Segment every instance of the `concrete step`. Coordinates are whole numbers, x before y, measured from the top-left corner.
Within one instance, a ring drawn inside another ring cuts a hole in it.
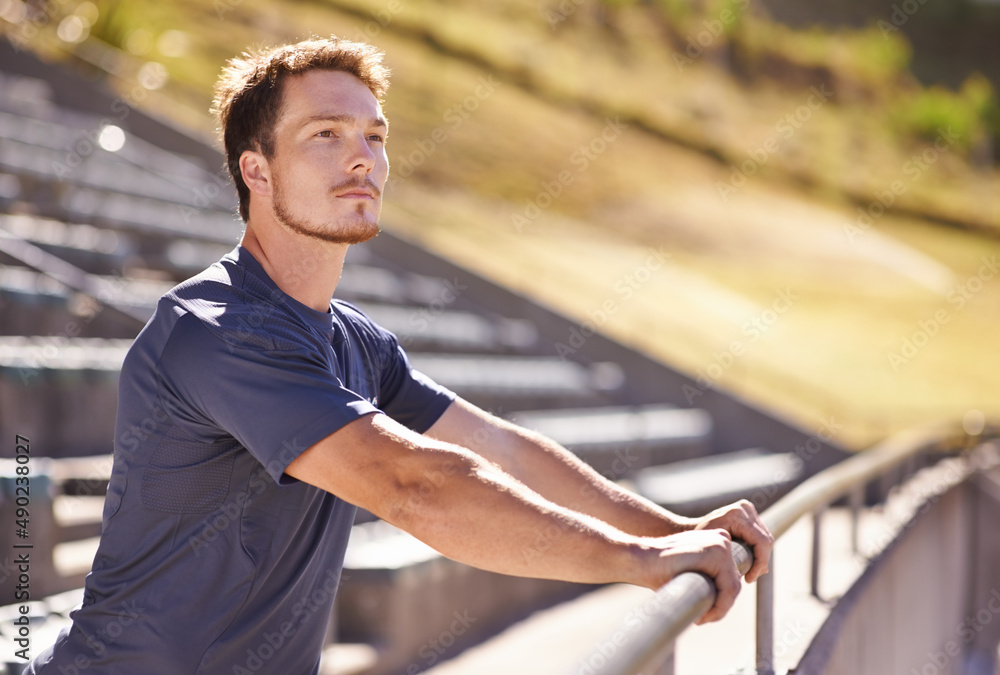
[[[371,671],[378,663],[378,652],[373,646],[365,644],[334,644],[327,647],[323,652],[320,667],[320,675],[363,675]]]
[[[623,630],[623,617],[631,616],[633,622],[642,622],[643,614],[636,609],[652,596],[650,591],[638,587],[619,584],[599,588],[567,602],[536,612],[523,621],[513,625],[492,639],[468,650],[454,658],[440,663],[426,671],[426,675],[574,675],[596,675],[605,663],[601,648],[606,651],[616,648],[610,637]]]
[[[102,127],[98,118],[86,119],[78,115],[63,123],[57,120],[23,116],[10,111],[0,111],[0,168],[10,173],[32,176],[54,182],[111,191],[180,204],[194,208],[205,208],[226,211],[233,207],[234,198],[216,176],[204,170],[199,162],[160,149],[127,132],[123,131],[124,143],[118,150],[105,150],[96,131]],[[89,134],[80,133],[82,129],[90,130]]]
[[[511,352],[533,346],[537,339],[537,332],[529,321],[510,319],[492,319],[477,313],[447,309],[444,301],[438,301],[425,305],[394,305],[381,303],[361,302],[358,306],[377,323],[395,334],[406,349],[428,352],[457,352],[470,353]]]
[[[443,354],[411,353],[410,359],[413,366],[436,381],[482,407],[499,412],[529,408],[549,408],[609,404],[609,394],[623,386],[622,370],[615,363],[596,363],[589,366],[552,357],[522,356],[476,356]]]
[[[0,514],[13,524],[9,530],[0,530],[0,545],[4,550],[15,551],[14,545],[30,544],[32,561],[31,580],[33,598],[56,593],[82,585],[86,574],[90,571],[102,528],[103,496],[111,466],[110,457],[95,457],[64,460],[33,456],[31,470],[29,523],[25,533],[14,529],[17,518],[17,497],[22,495],[15,480],[18,463],[12,459],[0,459]],[[9,569],[11,558],[7,556],[0,571],[0,592],[11,591],[17,577]],[[31,441],[32,450],[38,447]]]
[[[61,447],[72,448],[72,455],[101,454],[110,450],[106,445],[112,437],[117,393],[117,375],[131,340],[118,339],[0,336],[0,395],[7,403],[0,412],[0,428],[7,431],[8,425],[21,424],[19,433],[33,434],[56,454]],[[614,363],[584,365],[545,357],[444,355],[416,353],[410,355],[414,366],[443,385],[487,408],[501,411],[536,406],[551,407],[576,403],[607,404],[606,395],[622,385],[621,372]]]
[[[53,515],[59,531],[59,539],[63,542],[74,542],[99,537],[102,529],[102,519],[104,500],[104,495],[82,496],[59,494],[52,498]]]
[[[75,337],[132,339],[142,327],[137,321],[107,309],[94,299],[70,289],[48,276],[24,267],[0,265],[0,335],[50,336],[70,333]],[[172,283],[152,280],[93,275],[88,278],[94,288],[103,288],[112,294],[117,305],[126,307],[137,316],[151,317],[160,296],[171,288]]]
[[[43,249],[67,262],[92,274],[121,276],[123,270],[137,254],[138,248],[136,240],[132,236],[87,224],[74,224],[55,219],[35,216],[0,214],[0,228]],[[21,264],[0,253],[0,262],[9,265]]]
[[[445,309],[456,309],[452,305],[461,298],[462,286],[454,280],[402,271],[398,271],[381,266],[375,258],[355,255],[360,261],[346,264],[334,297],[360,303],[366,302],[426,307],[428,311],[439,312]]]
[[[629,479],[636,491],[656,503],[680,515],[697,516],[740,499],[749,499],[761,511],[791,489],[803,476],[803,461],[793,453],[771,453],[758,447],[737,452],[714,455],[640,470]]]
[[[229,212],[192,209],[181,204],[114,192],[80,187],[68,187],[61,193],[57,206],[57,212],[64,214],[69,221],[91,223],[95,226],[112,229],[225,244],[232,248],[239,240],[243,227],[237,216]]]
[[[173,228],[155,231],[131,229],[114,224],[97,224],[70,222],[64,219],[34,215],[22,215],[0,214],[0,229],[28,242],[90,274],[111,275],[118,279],[125,277],[156,279],[169,283],[168,288],[209,266],[231,250],[236,244],[236,238],[222,243],[181,237]],[[21,262],[3,253],[0,262],[21,267]]]
[[[86,576],[91,570],[100,541],[99,535],[78,540],[61,542],[53,547],[52,555],[54,568],[59,579],[59,585],[63,587],[73,587],[83,585]]]
[[[708,453],[712,424],[711,418],[705,411],[697,409],[678,409],[668,405],[647,405],[627,407],[580,408],[555,410],[535,410],[513,413],[510,418],[517,423],[546,435],[569,449],[604,475],[617,479],[627,476],[643,468],[698,457]]]
[[[539,609],[578,595],[589,587],[571,583],[506,576],[473,568],[443,557],[411,536],[384,522],[379,521],[355,526],[348,549],[337,601],[335,622],[338,642],[369,644],[378,649],[378,663],[365,672],[369,675],[394,675],[419,672],[493,635],[499,630]]]
[[[33,657],[49,645],[54,643],[60,631],[71,624],[68,613],[82,602],[83,594],[82,586],[56,595],[49,596],[42,600],[34,600],[27,604],[29,611],[27,615],[31,626],[29,655]],[[20,675],[25,667],[25,661],[16,657],[15,651],[22,648],[12,640],[17,634],[17,627],[14,622],[20,615],[19,604],[0,606],[0,675]]]
[[[0,433],[13,437],[14,433],[28,436],[43,455],[58,457],[99,455],[111,452],[117,403],[117,384],[120,367],[131,340],[119,339],[1,336],[0,341]],[[14,450],[9,446],[0,452],[10,453]]]

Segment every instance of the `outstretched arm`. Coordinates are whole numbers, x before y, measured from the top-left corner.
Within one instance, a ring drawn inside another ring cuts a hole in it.
[[[632,535],[648,537],[661,537],[689,530],[721,528],[752,546],[755,552],[754,563],[746,578],[751,583],[767,570],[773,540],[751,503],[744,501],[722,508],[700,519],[685,518],[667,510],[605,478],[566,449],[544,436],[501,419],[461,399],[456,399],[425,435],[464,446],[498,465],[526,486],[556,504],[593,517]]]
[[[624,582],[656,589],[682,571],[702,571],[716,580],[718,599],[703,620],[720,619],[735,601],[740,581],[731,558],[730,535],[721,529],[682,533],[673,537],[649,538],[630,535],[602,521],[550,502],[493,464],[467,449],[412,432],[382,414],[372,414],[352,422],[304,452],[286,468],[286,474],[326,490],[372,512],[456,560],[500,573],[591,583]]]

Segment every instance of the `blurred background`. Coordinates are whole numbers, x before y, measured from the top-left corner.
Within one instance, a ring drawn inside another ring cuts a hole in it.
[[[250,47],[330,33],[383,48],[394,77],[384,106],[392,125],[384,226],[581,321],[592,319],[602,332],[699,377],[702,385],[735,391],[813,429],[831,416],[844,424],[837,441],[853,448],[928,418],[1000,411],[1000,350],[995,349],[1000,285],[993,257],[1000,249],[999,105],[998,101],[1000,6],[989,2],[879,2],[856,0],[807,4],[767,0],[704,2],[604,0],[508,0],[504,2],[216,0],[212,1],[44,2],[0,1],[1,24],[12,42],[49,60],[64,61],[115,88],[131,104],[209,141],[215,136],[208,110],[213,83],[226,59]],[[661,252],[664,267],[629,281],[651,251]],[[600,310],[607,299],[616,302],[613,315]]]
[[[32,506],[37,547],[38,645],[66,623],[96,545],[110,456],[118,369],[125,351],[163,292],[233,248],[241,229],[209,110],[213,84],[226,61],[246,49],[330,34],[378,45],[394,75],[383,106],[391,126],[381,237],[352,251],[339,292],[399,335],[419,368],[474,402],[553,436],[607,475],[678,511],[697,515],[742,496],[762,509],[808,476],[915,424],[951,419],[974,437],[1000,412],[1000,102],[1000,3],[968,0],[832,1],[508,0],[503,2],[414,0],[132,0],[128,2],[0,0],[0,432],[31,436],[38,473],[51,502]],[[576,586],[503,577],[465,568],[362,513],[354,533],[330,638],[339,651],[323,673],[515,672],[504,654],[595,654],[610,624],[646,598],[636,588],[604,596]],[[902,530],[928,492],[904,498],[903,517],[880,505],[859,519],[857,508],[888,496],[930,459],[915,452],[902,469],[852,486],[852,509],[831,508],[838,557],[823,578],[828,597],[847,588]],[[720,641],[750,641],[750,608],[736,606],[745,623],[731,632],[687,631],[677,673],[731,672],[751,652],[724,653]],[[784,645],[793,664],[829,610],[816,574],[781,593],[799,602],[781,618],[809,628]],[[941,531],[983,543],[975,560],[996,560],[988,518],[943,524],[922,539],[930,551],[944,551]],[[489,638],[534,611],[578,595],[587,605],[562,604],[489,652]],[[782,542],[801,570],[819,538],[794,528]],[[986,594],[937,615],[943,635]],[[486,645],[478,661],[439,663],[479,641]],[[0,479],[0,521],[13,519],[9,480]],[[0,561],[0,593],[13,582],[10,557]],[[12,625],[0,607],[0,645]],[[454,623],[471,611],[475,628]],[[996,661],[996,639],[981,646]]]

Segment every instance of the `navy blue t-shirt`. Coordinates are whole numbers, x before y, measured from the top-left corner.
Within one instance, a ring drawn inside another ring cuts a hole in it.
[[[412,369],[396,338],[349,304],[333,300],[328,314],[312,310],[281,291],[248,252],[240,246],[216,264],[167,293],[127,354],[121,373],[113,471],[104,508],[102,537],[80,608],[72,614],[73,624],[26,671],[40,675],[80,672],[137,675],[268,673],[295,675],[316,673],[356,507],[329,493],[289,477],[282,472],[303,451],[355,419],[381,411],[419,433],[429,429],[455,396]]]

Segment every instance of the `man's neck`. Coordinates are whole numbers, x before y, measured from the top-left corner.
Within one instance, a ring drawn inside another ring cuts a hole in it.
[[[339,282],[348,245],[331,243],[303,235],[287,232],[276,233],[278,236],[269,236],[254,229],[251,221],[247,225],[241,244],[261,265],[268,275],[282,291],[310,308],[323,312],[329,311],[329,303]]]

